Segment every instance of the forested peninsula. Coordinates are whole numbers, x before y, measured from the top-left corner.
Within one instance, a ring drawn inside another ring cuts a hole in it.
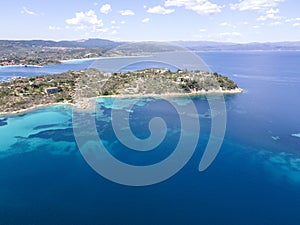
[[[175,72],[166,69],[156,68],[151,68],[130,72],[121,72],[109,73],[91,69],[75,71],[70,71],[59,74],[22,78],[24,77],[15,78],[7,82],[0,83],[0,114],[8,114],[21,112],[38,107],[61,103],[68,103],[76,106],[80,108],[84,108],[83,103],[87,99],[99,97],[121,97],[160,96],[199,95],[222,93],[230,94],[231,93],[239,93],[243,91],[230,79],[217,73],[212,73],[200,71],[195,71],[179,70]]]

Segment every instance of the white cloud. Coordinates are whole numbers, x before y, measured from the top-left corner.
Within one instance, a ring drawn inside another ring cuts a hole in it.
[[[152,8],[150,8],[146,11],[149,13],[158,14],[164,15],[172,13],[176,10],[172,9],[167,9],[159,5]]]
[[[219,13],[224,6],[221,6],[213,3],[208,0],[166,0],[165,3],[165,7],[169,7],[173,6],[180,7],[186,7],[184,8],[190,10],[194,11],[199,14],[208,14]]]
[[[93,10],[90,10],[86,12],[80,12],[76,13],[74,18],[68,19],[66,21],[67,24],[70,25],[75,26],[77,30],[78,29],[91,29],[97,31],[102,31],[101,27],[103,26],[103,23],[101,19],[99,19]]]
[[[278,13],[279,15],[280,11],[279,9],[274,9],[272,8],[268,10],[265,13],[265,15],[263,15],[257,18],[258,21],[265,21],[269,19],[281,19],[281,17],[277,15]]]
[[[142,23],[148,23],[150,20],[150,18],[146,18],[142,20]]]
[[[240,2],[235,4],[231,4],[230,7],[233,10],[238,10],[242,11],[249,10],[254,10],[259,11],[268,10],[271,8],[278,6],[278,5],[280,2],[284,2],[286,0],[240,0]]]
[[[116,22],[117,21],[113,20],[112,19],[111,24],[116,24]]]
[[[258,21],[264,21],[268,19],[264,16],[261,16],[256,19]]]
[[[120,26],[111,26],[111,29],[117,30],[121,28]]]
[[[284,21],[288,23],[289,22],[293,22],[300,21],[300,17],[296,18],[293,18],[287,19]]]
[[[100,12],[104,14],[107,14],[112,11],[111,5],[107,4],[106,4],[102,5],[102,7],[100,8]]]
[[[283,24],[281,22],[278,21],[270,23],[271,26],[277,26]]]
[[[32,11],[27,9],[26,7],[22,7],[23,10],[21,12],[22,14],[26,14],[25,13],[29,15],[37,16],[38,14]]]
[[[202,32],[206,32],[208,30],[204,29],[201,29],[198,31]]]
[[[126,21],[122,21],[119,23],[123,24],[126,24]]]
[[[223,26],[229,27],[236,28],[236,26],[231,24],[227,22],[223,22],[218,25]]]
[[[256,25],[252,27],[255,29],[257,29],[261,27],[257,25]]]
[[[113,30],[111,33],[111,35],[116,35],[118,33],[117,30]]]
[[[294,23],[293,26],[296,27],[300,26],[300,23]]]
[[[220,26],[226,26],[230,25],[226,22],[222,22],[224,23],[220,23]]]
[[[268,10],[267,9],[266,14],[277,14],[281,11],[278,9],[274,9],[272,8]]]
[[[119,13],[123,16],[132,16],[136,14],[131,10],[121,10]]]
[[[242,36],[242,34],[238,32],[223,32],[225,33],[220,33],[220,36],[225,37],[237,37]]]
[[[262,16],[261,16],[256,19],[258,21],[266,21],[268,19],[275,19],[275,15],[273,14],[267,14]]]

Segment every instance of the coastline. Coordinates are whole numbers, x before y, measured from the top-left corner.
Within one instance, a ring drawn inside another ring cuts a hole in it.
[[[220,90],[200,91],[192,93],[176,93],[154,94],[137,94],[119,95],[115,95],[99,96],[91,98],[85,99],[85,101],[78,103],[61,102],[59,103],[51,103],[36,105],[25,109],[21,109],[9,112],[0,112],[0,116],[2,117],[6,117],[16,115],[21,115],[29,112],[48,107],[62,105],[71,106],[69,107],[75,108],[79,110],[89,110],[90,108],[89,109],[90,104],[88,104],[89,101],[98,99],[103,98],[133,98],[154,97],[172,98],[177,97],[194,97],[208,95],[222,95],[239,94],[243,92],[244,92],[244,90],[240,88],[235,88],[237,89],[229,90]]]
[[[90,61],[94,60],[107,59],[114,59],[131,58],[143,58],[148,56],[146,55],[144,56],[109,56],[105,57],[105,56],[90,58],[73,59],[63,60],[59,60],[59,63],[63,64],[64,63],[70,63]],[[32,67],[41,68],[47,65],[53,64],[51,63],[48,64],[36,65],[27,64],[23,64],[7,65],[1,65],[0,68],[5,68],[22,67]]]
[[[75,59],[61,60],[60,59],[60,63],[68,63],[77,62],[84,61],[82,62],[87,61],[100,59],[100,57],[95,57],[97,58],[89,58]]]
[[[146,55],[144,56],[110,56],[104,57],[106,56],[91,58],[87,58],[77,59],[61,60],[59,61],[62,63],[78,62],[83,61],[97,60],[104,59],[115,59],[132,58],[143,58],[148,56]]]
[[[195,97],[199,96],[208,95],[222,95],[239,94],[244,92],[244,90],[240,88],[234,88],[236,89],[228,90],[216,90],[202,91],[187,93],[174,93],[154,94],[124,94],[114,95],[100,96],[91,98],[91,99],[106,98],[133,98],[152,97],[167,97],[165,98],[172,97],[184,97],[186,96],[191,97],[195,96]]]
[[[23,64],[18,64],[16,65],[4,65],[0,66],[0,70],[2,68],[7,68],[22,67],[30,67],[41,68],[44,66],[40,65],[29,65],[25,64],[27,65]]]
[[[37,105],[24,109],[17,110],[10,112],[0,112],[0,117],[3,117],[16,115],[20,115],[33,111],[40,109],[49,107],[54,106],[63,105],[74,106],[74,104],[66,102],[63,102],[59,103],[53,103],[41,104]]]

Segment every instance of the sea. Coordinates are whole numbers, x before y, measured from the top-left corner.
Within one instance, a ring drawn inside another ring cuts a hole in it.
[[[60,105],[43,108],[17,115],[5,116],[0,117],[0,225],[89,225],[157,225],[161,224],[184,225],[216,224],[235,225],[298,225],[300,220],[300,51],[247,51],[245,52],[196,52],[211,70],[227,76],[236,82],[244,90],[242,94],[224,95],[226,122],[225,133],[218,153],[207,169],[199,172],[199,163],[203,156],[212,133],[212,124],[217,112],[212,112],[208,96],[181,97],[169,99],[161,98],[122,99],[123,106],[114,104],[115,98],[96,99],[96,109],[91,121],[80,120],[83,128],[89,121],[95,125],[99,138],[109,155],[128,165],[133,165],[136,172],[148,166],[155,166],[171,157],[181,137],[181,132],[188,133],[190,140],[181,151],[190,151],[190,146],[196,141],[193,151],[181,167],[171,175],[158,181],[147,184],[148,177],[140,178],[140,185],[133,184],[136,177],[127,174],[121,170],[115,171],[113,165],[104,175],[91,166],[81,149],[74,134],[74,111],[70,106]],[[146,139],[153,134],[149,125],[153,118],[159,117],[166,127],[165,139],[151,151],[135,151],[125,146],[113,128],[112,113],[123,107],[128,112],[131,132],[140,139]],[[41,67],[0,67],[0,76],[2,81],[18,77],[51,74],[91,67],[93,60],[82,60]],[[191,133],[182,129],[182,116],[187,116],[196,121],[195,126],[199,123],[199,132]],[[186,100],[194,105],[197,114],[186,115],[169,102],[180,102],[184,110]],[[144,62],[129,66],[128,70],[134,70],[162,65]],[[110,157],[106,155],[100,164],[109,165]],[[154,175],[160,176],[166,172],[163,168]],[[177,167],[182,161],[178,159],[171,166]],[[120,183],[117,178],[126,176]],[[129,109],[124,107],[129,104],[134,105]],[[115,179],[107,175],[108,171]]]

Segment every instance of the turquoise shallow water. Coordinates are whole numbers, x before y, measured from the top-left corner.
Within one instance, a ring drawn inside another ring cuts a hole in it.
[[[192,224],[298,224],[300,203],[300,122],[299,118],[300,98],[299,52],[253,52],[249,53],[199,53],[204,60],[212,69],[232,78],[246,91],[242,94],[225,96],[227,112],[227,127],[224,142],[216,159],[205,172],[198,172],[198,166],[210,134],[211,116],[206,98],[202,97],[191,99],[197,109],[197,115],[187,115],[199,119],[201,127],[197,148],[191,159],[179,173],[164,182],[146,187],[129,187],[114,183],[98,175],[83,159],[74,139],[71,108],[62,105],[37,110],[26,114],[0,118],[0,224]],[[145,153],[135,152],[123,146],[116,137],[111,125],[111,114],[113,99],[98,99],[95,118],[97,130],[105,146],[111,154],[122,161],[138,166],[156,163],[168,157],[176,145],[181,131],[178,114],[168,102],[157,99],[141,99],[131,111],[131,129],[139,138],[146,138],[149,134],[148,125],[151,118],[159,116],[165,120],[168,130],[166,138],[156,150]],[[136,64],[132,67],[140,68],[144,65]],[[124,105],[115,107],[120,109],[126,105],[124,100]]]

